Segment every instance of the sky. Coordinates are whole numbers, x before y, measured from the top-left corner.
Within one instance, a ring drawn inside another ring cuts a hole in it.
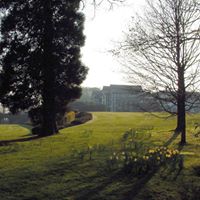
[[[109,50],[113,49],[117,41],[123,41],[123,32],[126,32],[130,23],[131,18],[135,13],[140,11],[143,8],[145,0],[127,0],[125,5],[116,6],[111,10],[102,6],[95,11],[95,15],[94,17],[93,7],[90,6],[85,8],[84,12],[86,17],[84,34],[86,35],[86,41],[85,45],[82,49],[82,60],[85,65],[89,68],[89,71],[86,79],[81,86],[86,87],[97,87],[101,88],[104,86],[112,84],[129,84],[126,80],[125,74],[120,73],[121,66],[117,61],[115,57],[113,57]]]

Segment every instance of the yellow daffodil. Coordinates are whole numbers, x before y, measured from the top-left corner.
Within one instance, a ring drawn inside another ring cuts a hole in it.
[[[151,153],[155,153],[155,150],[151,149],[147,152]]]

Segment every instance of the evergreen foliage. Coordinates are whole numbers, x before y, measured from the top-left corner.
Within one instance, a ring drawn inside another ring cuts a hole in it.
[[[84,44],[85,39],[83,32],[84,16],[79,10],[80,0],[22,0],[18,1],[12,0],[2,0],[0,3],[1,11],[3,14],[1,25],[1,30],[0,57],[2,66],[0,75],[1,79],[0,94],[1,101],[3,105],[9,108],[13,114],[21,110],[29,110],[41,107],[42,111],[42,133],[46,135],[57,133],[56,120],[56,114],[65,108],[69,101],[79,97],[81,93],[80,85],[85,78],[87,73],[87,68],[80,62],[81,54],[80,49]]]

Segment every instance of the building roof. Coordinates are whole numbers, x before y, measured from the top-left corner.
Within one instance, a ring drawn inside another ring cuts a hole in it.
[[[104,86],[102,90],[102,91],[106,93],[111,92],[115,92],[124,93],[129,92],[127,93],[141,92],[143,91],[141,86],[137,85],[115,85],[113,84],[109,86]]]

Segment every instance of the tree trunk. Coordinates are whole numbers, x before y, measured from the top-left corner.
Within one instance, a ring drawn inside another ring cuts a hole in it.
[[[178,101],[179,106],[178,107],[177,119],[177,123],[176,132],[182,133],[181,134],[181,140],[180,144],[182,145],[186,144],[186,121],[185,117],[186,119],[185,112],[185,104],[184,100],[180,99]]]
[[[182,46],[181,40],[181,36],[180,32],[181,26],[181,20],[180,6],[179,2],[175,2],[178,3],[175,7],[175,18],[176,36],[176,60],[178,80],[177,102],[177,126],[176,131],[180,133],[181,133],[181,140],[180,144],[183,145],[186,143],[186,128],[185,109],[185,76],[184,78],[185,69],[181,59],[181,44]]]
[[[54,31],[53,28],[52,19],[53,15],[51,7],[51,2],[50,0],[48,1],[44,1],[45,5],[44,6],[44,12],[45,20],[44,18],[45,23],[44,28],[43,49],[44,53],[43,56],[43,77],[44,83],[43,81],[42,102],[42,118],[43,116],[42,125],[42,129],[43,135],[50,135],[54,134],[58,132],[56,123],[55,102],[55,77],[54,64],[52,52],[52,44]]]
[[[178,86],[177,103],[177,123],[176,132],[182,133],[181,134],[181,140],[180,144],[182,145],[186,144],[186,121],[185,104],[185,88],[184,75],[184,71],[182,67],[180,67],[178,71]]]

